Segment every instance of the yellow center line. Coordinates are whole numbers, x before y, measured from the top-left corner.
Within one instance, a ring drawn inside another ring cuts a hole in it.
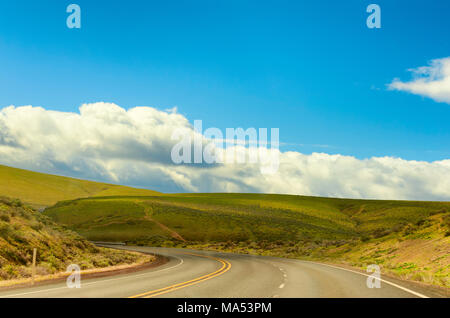
[[[183,288],[196,284],[221,275],[228,271],[231,267],[231,263],[223,259],[218,258],[210,256],[202,255],[191,253],[183,253],[189,255],[193,255],[199,257],[207,258],[215,260],[222,264],[221,268],[213,272],[190,280],[172,285],[162,288],[131,296],[128,298],[136,298],[140,297],[149,298],[174,291]]]

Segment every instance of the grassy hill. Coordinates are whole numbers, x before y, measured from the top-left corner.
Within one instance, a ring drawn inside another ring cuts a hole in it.
[[[208,242],[237,241],[265,241],[331,240],[378,237],[402,230],[409,225],[428,220],[432,215],[450,213],[450,202],[426,202],[359,200],[282,195],[250,194],[177,194],[161,196],[135,197],[124,196],[87,198],[61,202],[45,210],[45,214],[62,224],[66,224],[88,238],[95,240],[144,240],[172,239],[171,229],[188,241]],[[165,229],[157,225],[163,224]]]
[[[138,254],[101,248],[96,247],[78,234],[55,223],[49,218],[29,207],[24,205],[18,200],[12,200],[0,197],[0,282],[6,280],[31,277],[32,248],[37,248],[37,260],[36,275],[43,275],[54,274],[61,271],[65,271],[68,264],[77,264],[83,269],[88,269],[111,266],[112,265],[132,263],[143,257]]]
[[[97,196],[120,195],[157,195],[158,192],[149,190],[89,181],[34,172],[0,165],[0,196],[20,199],[25,203],[29,204],[35,207],[40,207],[52,205],[59,201],[85,197]]]
[[[389,201],[340,199],[285,195],[253,194],[163,194],[153,191],[44,174],[8,167],[0,166],[0,195],[19,198],[36,207],[54,205],[45,210],[44,214],[91,240],[112,241],[124,241],[130,244],[144,244],[160,246],[175,246],[280,256],[327,261],[346,264],[364,269],[366,265],[375,263],[383,266],[383,272],[450,288],[450,202]],[[0,276],[19,275],[17,269],[25,270],[29,261],[29,248],[37,245],[45,250],[46,246],[50,252],[42,256],[43,263],[52,271],[63,267],[62,255],[70,253],[84,257],[87,265],[95,261],[95,248],[79,237],[65,232],[44,216],[38,214],[30,208],[7,200],[0,202]]]
[[[284,195],[248,194],[177,194],[173,195],[138,197],[97,197],[60,202],[46,210],[45,214],[92,240],[125,241],[131,244],[143,244],[186,247],[207,248],[219,250],[333,261],[361,267],[374,263],[382,265],[387,272],[407,278],[450,287],[450,202],[424,202],[339,199]]]

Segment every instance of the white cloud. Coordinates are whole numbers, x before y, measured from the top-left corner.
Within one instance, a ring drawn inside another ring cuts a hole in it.
[[[82,105],[79,113],[51,111],[38,107],[25,106],[19,107],[10,106],[0,110],[0,163],[38,171],[144,187],[167,192],[256,192],[296,194],[339,197],[388,199],[450,200],[450,160],[427,162],[411,161],[389,157],[378,157],[362,160],[349,156],[316,153],[309,155],[293,152],[280,153],[280,163],[278,172],[272,175],[262,174],[257,164],[185,165],[174,165],[169,157],[175,141],[170,138],[175,128],[182,128],[192,132],[193,128],[185,117],[173,110],[162,111],[149,107],[138,107],[126,110],[114,104],[96,103]]]
[[[408,70],[413,73],[413,79],[408,82],[404,82],[394,78],[393,82],[388,85],[389,89],[403,91],[431,98],[438,102],[450,103],[450,57],[437,59],[431,61],[429,66],[424,66]]]

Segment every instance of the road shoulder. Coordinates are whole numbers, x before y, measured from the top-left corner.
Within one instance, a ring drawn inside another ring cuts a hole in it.
[[[97,268],[86,270],[82,270],[80,274],[84,279],[88,279],[105,277],[131,273],[153,268],[166,264],[169,260],[167,257],[159,255],[151,255],[151,258],[147,261],[130,264],[117,265],[101,268]],[[39,286],[48,285],[65,281],[70,274],[71,273],[62,272],[55,274],[36,277],[34,285],[32,285],[32,281],[31,278],[13,280],[0,282],[5,285],[0,285],[0,291],[13,290],[15,289],[26,288],[33,286]]]

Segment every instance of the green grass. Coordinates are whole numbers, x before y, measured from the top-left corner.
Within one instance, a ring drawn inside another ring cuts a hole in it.
[[[14,198],[18,198],[28,204],[39,207],[52,205],[61,200],[67,200],[84,197],[99,196],[122,195],[158,195],[158,192],[154,191],[96,182],[46,174],[29,171],[0,165],[0,196]]]
[[[308,259],[348,264],[363,269],[369,264],[378,264],[383,267],[383,271],[400,277],[442,286],[450,287],[450,237],[446,234],[450,229],[450,202],[389,201],[340,199],[285,195],[253,194],[214,194],[169,194],[161,196],[125,196],[86,198],[61,202],[45,210],[45,214],[92,240],[123,241],[132,244],[185,247]],[[174,236],[174,231],[185,240]],[[413,268],[404,264],[414,264]]]
[[[45,214],[81,233],[90,239],[96,238],[100,235],[114,241],[123,239],[122,231],[118,231],[121,226],[136,234],[136,240],[164,236],[170,239],[170,232],[150,231],[143,232],[143,225],[137,221],[144,221],[145,216],[160,223],[177,232],[188,241],[215,242],[231,240],[235,241],[258,240],[298,240],[307,238],[312,239],[336,239],[349,238],[355,235],[354,223],[344,213],[332,220],[337,211],[329,211],[323,207],[314,207],[308,206],[302,210],[301,205],[284,207],[280,205],[282,197],[292,202],[292,196],[279,196],[276,202],[271,196],[265,203],[260,195],[222,194],[205,194],[203,195],[174,195],[147,197],[117,197],[91,198],[62,202],[46,210]],[[115,231],[110,231],[111,237],[105,237],[105,227],[110,227],[113,223]]]
[[[46,210],[45,214],[92,239],[101,232],[102,237],[117,240],[122,239],[122,235],[109,230],[111,237],[106,237],[104,227],[109,227],[113,224],[116,231],[122,226],[131,231],[136,230],[136,239],[165,235],[169,238],[169,232],[153,231],[144,231],[145,226],[138,222],[151,219],[160,223],[175,231],[188,241],[204,242],[239,241],[265,241],[334,240],[360,238],[366,236],[370,238],[382,237],[391,233],[400,231],[421,221],[425,224],[425,220],[434,214],[447,214],[450,210],[450,202],[423,202],[335,199],[285,195],[235,194],[177,194],[173,195],[138,197],[110,197],[88,198],[62,202]]]

